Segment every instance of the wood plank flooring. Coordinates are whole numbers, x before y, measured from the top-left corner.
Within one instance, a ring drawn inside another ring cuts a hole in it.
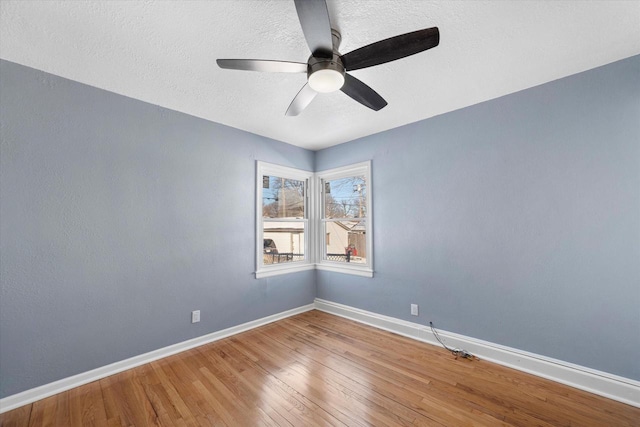
[[[370,426],[640,426],[640,409],[484,361],[456,360],[445,350],[314,310],[163,359],[68,391],[0,415],[0,426]]]

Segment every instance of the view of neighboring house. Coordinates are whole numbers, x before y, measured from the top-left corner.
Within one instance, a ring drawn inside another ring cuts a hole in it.
[[[351,250],[350,262],[364,262],[366,258],[366,250],[364,226],[358,221],[345,221],[341,222],[326,222],[326,255],[335,261],[345,261],[347,252]],[[266,257],[286,254],[293,255],[285,259],[280,256],[279,262],[295,260],[304,255],[305,241],[303,224],[299,222],[264,222],[264,240],[271,239],[277,251],[265,255]],[[270,261],[265,258],[265,262],[270,263],[275,261]]]
[[[336,255],[346,255],[347,250],[351,250],[350,262],[363,262],[363,259],[366,259],[366,250],[364,226],[358,221],[338,221],[336,222],[327,222],[325,230],[326,232],[326,252],[327,256],[337,261],[344,260],[337,257]]]
[[[304,230],[304,224],[301,222],[264,222],[264,239],[272,239],[276,246],[278,253],[299,254],[304,254],[305,243]]]

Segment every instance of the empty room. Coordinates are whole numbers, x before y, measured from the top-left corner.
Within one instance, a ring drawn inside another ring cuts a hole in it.
[[[174,1],[110,0],[0,0],[0,426],[640,426],[640,1],[248,0]]]

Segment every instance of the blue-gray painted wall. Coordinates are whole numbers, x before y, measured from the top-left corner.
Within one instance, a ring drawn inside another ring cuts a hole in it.
[[[444,329],[640,380],[637,356],[640,350],[640,171],[640,57],[635,57],[542,86],[315,153],[97,89],[5,61],[0,64],[0,398],[149,351],[312,302],[317,297],[403,319],[425,323],[431,320]],[[259,280],[254,279],[255,159],[308,170],[322,170],[372,158],[374,197],[375,278],[369,279],[320,271],[312,271]],[[202,309],[202,323],[191,325],[190,310]],[[420,303],[420,317],[409,316],[409,303]]]
[[[316,153],[316,171],[372,159],[373,202],[374,278],[369,279],[317,271],[317,297],[425,325],[432,320],[436,327],[627,377],[640,381],[640,145],[640,55],[484,103],[331,148]],[[420,304],[420,317],[410,316],[410,303]]]
[[[255,159],[312,171],[315,153],[84,85],[2,60],[0,64],[0,388],[0,398],[169,345],[313,302],[316,278],[313,271],[255,280]],[[190,324],[190,311],[201,309],[202,323]]]

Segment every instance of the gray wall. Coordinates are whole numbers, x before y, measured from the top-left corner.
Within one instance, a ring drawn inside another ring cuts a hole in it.
[[[444,329],[640,380],[640,212],[640,57],[636,57],[502,98],[315,153],[100,90],[1,60],[0,64],[0,398],[178,342],[312,302],[314,296],[403,319],[434,324]],[[375,276],[372,280],[318,270],[260,280],[254,279],[255,159],[310,170],[321,170],[369,159],[373,159]],[[202,323],[190,325],[190,310],[202,309]],[[409,315],[409,303],[420,303],[420,317]]]
[[[1,60],[0,65],[0,160],[0,393],[2,397],[185,340],[313,302],[316,278],[313,271],[260,280],[253,278],[255,251],[255,159],[311,170],[315,153],[114,94]],[[190,324],[190,311],[201,309],[202,323]]]
[[[436,327],[640,380],[640,131],[640,56],[635,57],[481,104],[318,152],[315,159],[317,171],[372,158],[375,278],[369,279],[317,271],[317,297],[394,317],[426,324],[432,320]],[[409,303],[420,304],[420,317],[409,316]]]

